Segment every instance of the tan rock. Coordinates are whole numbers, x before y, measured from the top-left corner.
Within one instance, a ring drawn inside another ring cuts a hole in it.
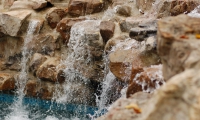
[[[40,66],[40,65],[46,61],[48,59],[46,57],[38,53],[35,53],[32,57],[29,64],[29,70],[33,72],[33,74],[35,74],[37,70]]]
[[[70,15],[75,16],[83,16],[81,15],[96,13],[102,11],[104,8],[104,1],[96,0],[70,0],[68,7],[68,11]]]
[[[104,44],[100,34],[99,25],[100,25],[100,21],[96,20],[84,20],[86,21],[79,22],[72,26],[71,31],[71,35],[68,44],[68,49],[69,53],[65,60],[67,60],[67,67],[69,67],[71,69],[77,69],[75,70],[79,72],[82,77],[80,78],[86,78],[84,79],[91,80],[97,82],[99,82],[104,79],[100,79],[103,77],[103,69],[102,65],[103,55],[103,50]]]
[[[175,120],[190,120],[190,119],[194,120],[198,120],[200,117],[199,113],[200,111],[200,106],[198,100],[199,102],[199,87],[200,89],[199,78],[200,78],[199,74],[195,74],[200,71],[194,70],[187,70],[173,77],[162,87],[156,92],[148,102],[142,109],[144,110],[142,114],[142,116],[140,120],[153,120],[159,118],[162,120],[168,120],[166,119]]]
[[[0,13],[0,32],[1,32],[7,35],[13,36],[17,36],[23,23],[26,19],[31,13],[31,11],[27,10],[19,10],[17,11],[12,11]]]
[[[58,58],[50,58],[46,60],[38,69],[36,73],[36,75],[39,79],[44,80],[45,80],[53,82],[64,82],[65,80],[64,75],[63,77],[63,73],[61,69],[57,69],[57,67],[60,63],[60,59]]]
[[[139,91],[147,92],[151,93],[152,92],[156,89],[160,88],[161,85],[165,83],[163,78],[162,71],[162,66],[160,65],[152,65],[154,66],[143,68],[134,68],[132,69],[131,80],[130,80],[126,95],[128,96],[126,97],[130,97],[132,93],[133,94]]]
[[[136,5],[139,10],[141,10],[141,12],[143,12],[147,10],[150,10],[151,9],[153,4],[156,0],[136,0]]]
[[[56,85],[54,83],[46,81],[32,80],[28,80],[26,84],[25,89],[24,91],[26,96],[35,97],[43,99],[50,100],[53,98],[53,94],[55,91],[55,87]],[[58,87],[57,89],[59,89]]]
[[[59,8],[54,7],[50,9],[46,15],[46,17],[45,17],[49,25],[52,29],[55,28],[56,28],[56,27],[59,22],[66,14],[64,10],[63,9],[59,9]]]
[[[193,68],[198,69],[199,65],[199,59],[200,61],[199,54],[199,47],[200,42],[198,38],[196,38],[196,35],[198,35],[200,30],[197,26],[200,24],[199,19],[200,18],[193,18],[186,15],[180,15],[176,17],[170,17],[159,21],[158,24],[158,41],[157,46],[158,52],[161,58],[161,60],[163,64],[163,74],[165,79],[167,80],[173,76],[187,69]]]
[[[124,19],[126,20],[121,20],[119,24],[120,24],[120,28],[122,32],[130,32],[130,29],[135,27],[139,27],[141,23],[142,24],[150,24],[154,25],[152,24],[155,20],[155,18],[154,17],[150,17],[143,16],[139,17],[128,17]]]
[[[21,0],[23,1],[14,1],[14,2],[10,8],[10,10],[23,9],[32,9],[36,10],[41,9],[47,6],[47,1],[43,0],[33,0],[27,1]]]
[[[53,56],[55,54],[55,50],[60,49],[60,39],[58,35],[59,34],[51,34],[47,33],[49,34],[43,34],[35,35],[32,40],[32,41],[29,42],[27,46],[29,50],[30,50],[35,53],[40,53],[44,55],[48,55]]]
[[[58,24],[56,29],[60,34],[62,37],[64,43],[67,44],[70,37],[70,32],[71,28],[75,23],[80,22],[86,19],[84,18],[65,18],[61,20]]]
[[[160,18],[170,16],[174,16],[184,13],[189,13],[191,11],[200,4],[200,1],[198,0],[167,0],[159,1],[161,0],[156,0],[155,5],[154,12],[157,11],[157,17]]]
[[[4,36],[0,38],[0,57],[1,55],[0,59],[1,63],[0,67],[1,67],[0,69],[6,69],[15,70],[19,71],[21,69],[20,65],[21,55],[21,50],[23,46],[23,39],[19,37]]]
[[[118,38],[109,40],[107,46],[106,44],[106,49],[109,48],[111,48],[109,56],[109,62],[110,60],[109,66],[112,73],[120,80],[127,82],[130,80],[131,72],[131,66],[135,67],[136,66],[140,66],[141,68],[150,66],[151,65],[159,64],[159,56],[154,52],[149,52],[145,50],[144,43],[140,43],[133,39],[128,38],[122,39],[120,40],[121,37]],[[108,44],[109,45],[113,45],[109,47]]]
[[[2,91],[9,90],[13,90],[15,87],[15,81],[13,75],[12,75],[8,73],[0,73],[0,90]]]
[[[135,94],[134,95],[127,99],[128,98],[121,98],[116,101],[116,102],[111,105],[109,111],[105,115],[98,118],[96,119],[99,120],[129,120],[136,119],[141,117],[141,113],[138,113],[136,110],[136,108],[142,112],[143,112],[143,109],[141,109],[144,105],[151,97],[152,95],[147,93],[139,92]],[[134,107],[135,106],[137,107]]]
[[[126,5],[117,5],[116,8],[116,13],[120,14],[118,15],[126,16],[130,16],[131,14],[131,9],[132,9],[130,6]]]
[[[3,8],[6,9],[10,8],[13,4],[15,0],[3,0],[1,1],[3,5]]]

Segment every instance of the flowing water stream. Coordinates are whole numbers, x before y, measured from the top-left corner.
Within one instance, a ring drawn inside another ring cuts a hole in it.
[[[23,93],[25,86],[26,82],[28,78],[27,76],[28,72],[27,61],[28,63],[29,56],[31,53],[32,52],[28,50],[27,46],[30,41],[31,43],[32,37],[33,39],[33,34],[35,31],[37,24],[38,23],[34,21],[30,21],[28,26],[27,33],[24,40],[24,44],[22,50],[22,57],[20,67],[21,65],[21,70],[19,75],[18,75],[16,79],[17,79],[17,85],[16,85],[18,89],[17,88],[16,94],[17,92],[17,97],[13,104],[13,105],[10,106],[11,112],[8,116],[5,117],[5,120],[27,120],[29,118],[28,115],[29,114],[27,110],[26,106],[23,105],[24,91]]]

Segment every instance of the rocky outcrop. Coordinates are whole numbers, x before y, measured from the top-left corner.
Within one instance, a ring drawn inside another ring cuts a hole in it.
[[[199,99],[199,87],[200,83],[199,78],[200,77],[197,73],[199,72],[199,60],[198,56],[200,52],[199,52],[198,48],[199,44],[199,27],[197,27],[199,23],[199,18],[193,18],[186,15],[180,15],[176,17],[169,17],[158,21],[158,43],[157,45],[159,54],[163,63],[163,71],[164,77],[167,81],[162,87],[152,94],[151,98],[142,98],[146,101],[141,105],[135,102],[128,105],[122,103],[124,103],[132,98],[132,96],[129,98],[120,103],[118,101],[112,105],[118,104],[118,108],[112,109],[112,107],[106,115],[99,118],[100,120],[121,119],[126,115],[125,119],[146,120],[153,120],[157,119],[166,120],[170,119],[175,120],[184,119],[182,120],[198,119],[200,118],[199,114],[199,102],[197,102]],[[140,80],[144,78],[145,81],[150,79],[145,77],[149,75],[154,78],[158,79],[158,75],[154,74],[157,68],[156,69],[148,68],[138,68],[134,72],[132,69],[132,74],[134,74],[134,79]],[[128,112],[129,108],[133,113]],[[135,89],[139,88],[137,85]],[[140,74],[135,74],[135,72]],[[152,73],[148,73],[151,71]],[[148,83],[147,81],[144,83]],[[133,95],[134,96],[139,93]]]
[[[131,39],[127,37],[123,38],[124,37],[120,37],[118,38],[114,38],[108,41],[107,46],[106,44],[106,49],[110,51],[109,58],[110,64],[109,62],[109,67],[112,73],[120,80],[127,82],[130,80],[131,72],[131,67],[139,67],[143,68],[144,67],[148,67],[151,65],[159,64],[159,57],[156,52],[148,51],[145,50],[145,46],[144,42],[142,43],[140,43],[133,39]]]
[[[199,19],[197,18],[193,18],[186,15],[179,15],[181,16],[174,17],[170,17],[159,21],[158,24],[158,52],[161,57],[161,60],[163,64],[163,74],[165,79],[167,80],[173,76],[187,69],[194,68],[198,68],[199,64],[199,58],[198,56],[199,52],[198,45],[200,44],[198,36],[200,29],[197,27],[199,23]]]
[[[174,120],[182,119],[186,120],[193,119],[199,119],[200,117],[198,113],[199,111],[199,103],[194,101],[198,101],[199,99],[198,91],[199,87],[199,75],[193,75],[198,71],[194,70],[186,70],[186,71],[171,78],[161,89],[156,92],[154,96],[151,97],[153,98],[149,100],[147,105],[143,108],[145,114],[142,115],[145,116],[140,119],[151,120],[158,118],[158,117],[162,119],[162,120],[171,119],[176,119]],[[146,108],[150,108],[149,110],[145,110]]]
[[[17,36],[23,23],[26,19],[31,13],[31,11],[27,10],[23,10],[19,11],[12,11],[1,13],[0,14],[0,32],[1,32],[7,35],[13,36]]]

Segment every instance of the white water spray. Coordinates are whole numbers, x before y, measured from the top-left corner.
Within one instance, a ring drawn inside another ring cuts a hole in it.
[[[27,79],[28,79],[27,76],[28,73],[27,64],[29,58],[30,52],[27,47],[28,43],[32,40],[33,36],[33,34],[35,31],[37,24],[38,23],[34,21],[30,21],[28,26],[27,33],[24,40],[24,44],[22,50],[22,57],[20,67],[21,65],[21,69],[20,73],[16,79],[17,79],[17,84],[16,82],[17,89],[16,94],[17,92],[17,99],[16,99],[11,107],[12,112],[7,116],[6,115],[5,120],[29,120],[28,113],[28,111],[26,111],[26,107],[23,104],[24,93],[23,93]]]

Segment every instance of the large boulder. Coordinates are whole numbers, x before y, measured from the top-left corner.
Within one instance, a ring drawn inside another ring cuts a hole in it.
[[[31,11],[27,10],[18,10],[16,11],[12,11],[0,13],[0,32],[1,32],[7,35],[13,36],[17,36],[23,23],[26,19],[31,13]]]
[[[84,15],[89,14],[100,12],[104,9],[104,1],[102,0],[70,0],[68,7],[68,13],[73,16],[80,16]]]
[[[13,75],[11,74],[13,73],[0,73],[0,91],[13,90],[15,89],[15,80]]]
[[[161,60],[163,64],[163,74],[165,79],[167,80],[173,76],[187,69],[194,68],[198,69],[200,64],[199,63],[200,58],[199,55],[200,52],[199,49],[200,42],[198,37],[200,29],[200,28],[196,26],[200,25],[199,18],[193,18],[186,15],[180,15],[176,17],[171,17],[161,20],[159,20],[158,25],[158,42],[157,44],[158,52],[161,58]]]
[[[199,78],[200,78],[199,74],[195,74],[200,71],[194,70],[188,70],[173,77],[162,87],[155,93],[142,110],[143,110],[141,120],[154,120],[158,118],[160,118],[160,120],[169,120],[167,119],[174,120],[189,120],[191,119],[196,120],[200,118],[199,111],[200,113],[200,107],[199,102],[196,102],[200,99],[199,97],[199,93],[200,83]]]

